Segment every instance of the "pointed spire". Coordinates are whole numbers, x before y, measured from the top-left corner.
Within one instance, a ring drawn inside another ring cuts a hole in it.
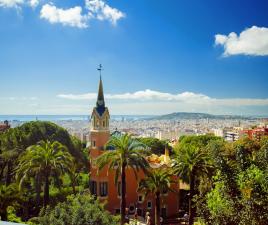
[[[98,93],[97,102],[97,106],[105,106],[104,98],[103,87],[101,75],[100,76],[99,86]]]

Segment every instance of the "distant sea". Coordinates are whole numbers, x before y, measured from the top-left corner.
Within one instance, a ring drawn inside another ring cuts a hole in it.
[[[8,120],[9,121],[14,121],[23,122],[39,120],[42,121],[79,121],[84,120],[82,121],[87,121],[91,118],[90,117],[89,115],[0,115],[0,121]],[[111,118],[113,120],[139,120],[149,118],[153,116],[148,115],[112,115]]]

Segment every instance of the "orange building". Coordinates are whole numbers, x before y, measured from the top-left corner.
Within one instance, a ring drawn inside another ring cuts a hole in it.
[[[91,162],[104,152],[104,146],[110,138],[109,122],[110,118],[108,107],[105,107],[102,79],[100,77],[98,94],[96,106],[93,110],[91,117],[91,137],[90,158]],[[91,193],[97,196],[102,201],[106,201],[106,209],[113,213],[120,213],[120,179],[118,185],[115,185],[114,180],[114,172],[105,167],[100,171],[90,162],[90,185]],[[138,183],[140,179],[144,178],[144,174],[141,170],[138,174],[138,181],[131,169],[127,169],[126,174],[126,205],[129,210],[129,214],[133,214],[137,207],[139,216],[143,216],[148,210],[154,217],[154,209],[155,205],[154,200],[154,196],[149,196],[145,197],[142,193],[137,193]],[[179,196],[178,192],[174,193],[166,193],[161,195],[161,213],[163,217],[168,217],[178,215],[179,205]],[[165,169],[170,166],[170,160],[167,149],[165,154],[159,157],[155,155],[151,155],[148,159],[152,169],[161,167],[161,168]],[[179,190],[179,183],[173,185],[174,190]],[[174,178],[178,181],[178,177]]]

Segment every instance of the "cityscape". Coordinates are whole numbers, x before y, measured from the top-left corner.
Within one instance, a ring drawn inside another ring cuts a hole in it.
[[[217,0],[134,0],[0,0],[0,225],[255,225],[268,225],[268,219],[268,13],[268,2],[264,0],[223,1]]]
[[[145,119],[144,116],[112,116],[110,124],[110,129],[112,133],[117,130],[131,134],[137,137],[148,137],[157,138],[161,140],[177,141],[181,135],[198,135],[213,134],[216,136],[222,137],[227,141],[234,141],[244,136],[249,136],[251,132],[259,138],[263,135],[268,135],[267,125],[268,123],[268,118],[252,118],[214,119],[208,119],[210,118],[202,119],[197,118],[195,119],[183,119],[159,120],[152,116],[147,116]],[[53,122],[65,128],[72,135],[84,142],[90,142],[90,132],[91,126],[90,119],[87,115],[82,117],[85,119],[81,119],[82,115],[77,118],[68,117],[72,119],[62,118],[58,120],[51,119]],[[11,120],[8,124],[12,127],[21,126],[26,121]],[[38,116],[34,119],[38,121]],[[60,117],[59,115],[54,117]],[[2,122],[4,127],[3,120]]]

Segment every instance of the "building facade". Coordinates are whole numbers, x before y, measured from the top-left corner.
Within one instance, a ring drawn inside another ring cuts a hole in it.
[[[89,152],[90,156],[90,185],[91,193],[97,196],[102,201],[106,202],[106,209],[110,211],[113,214],[120,213],[120,202],[121,198],[120,193],[120,179],[118,184],[113,183],[115,174],[114,171],[108,170],[107,166],[100,171],[96,168],[92,162],[105,151],[110,151],[104,149],[105,144],[107,143],[110,137],[109,123],[110,117],[108,108],[105,105],[102,80],[100,77],[97,103],[92,112],[91,119],[91,133],[90,138],[91,144]],[[150,195],[146,196],[137,192],[139,181],[145,177],[144,172],[139,171],[137,180],[132,169],[127,168],[126,173],[126,206],[130,215],[134,214],[136,207],[139,215],[143,217],[148,210],[153,217],[154,215],[155,206],[154,197]],[[179,209],[179,196],[178,192],[172,192],[168,193],[162,194],[161,199],[161,213],[163,217],[170,217],[176,215]],[[147,158],[152,169],[161,167],[163,170],[170,166],[170,161],[168,151],[166,151],[165,155],[159,156],[153,155]],[[180,185],[178,181],[173,187],[174,190],[178,191]]]
[[[0,133],[5,131],[9,129],[10,127],[10,125],[8,121],[6,120],[5,119],[4,123],[0,123]]]

